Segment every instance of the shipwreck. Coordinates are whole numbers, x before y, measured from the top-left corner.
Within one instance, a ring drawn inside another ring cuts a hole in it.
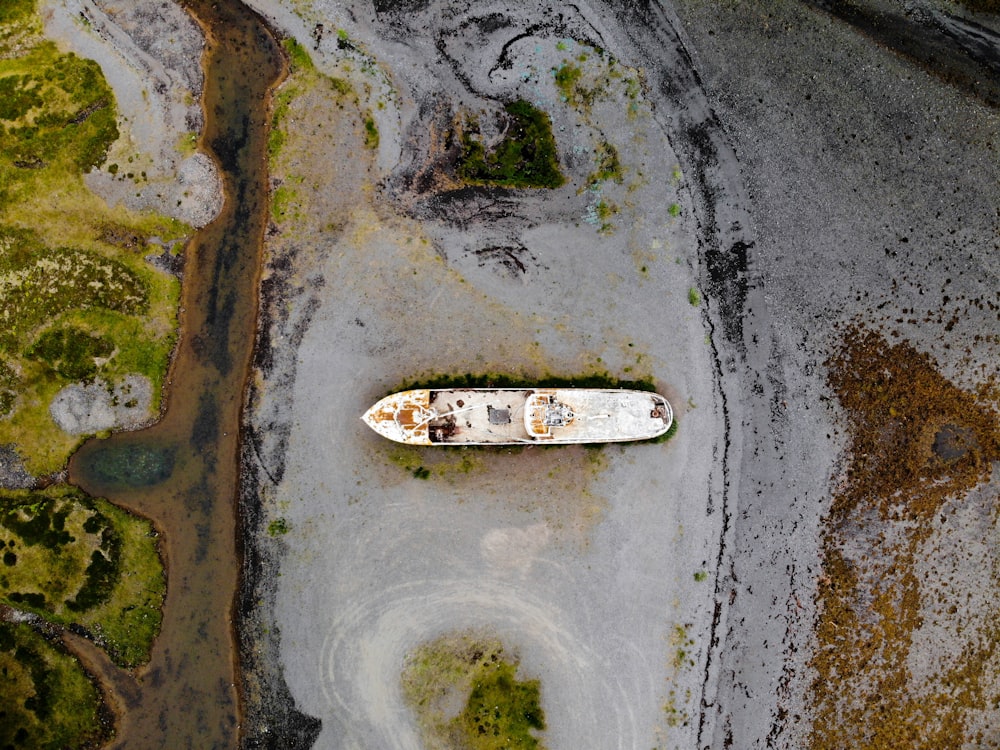
[[[654,439],[667,432],[673,423],[673,410],[665,397],[653,392],[619,389],[576,388],[468,388],[464,389],[416,389],[396,392],[378,401],[361,417],[371,428],[388,439],[411,445],[507,445],[605,443]]]

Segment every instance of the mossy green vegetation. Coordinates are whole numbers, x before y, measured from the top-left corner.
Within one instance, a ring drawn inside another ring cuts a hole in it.
[[[526,373],[517,374],[503,373],[473,373],[453,374],[427,373],[419,378],[402,384],[385,395],[404,390],[419,388],[525,388],[530,387],[553,388],[571,387],[590,388],[618,388],[656,392],[656,384],[652,378],[626,379],[616,377],[605,371],[593,370],[570,376],[558,376],[550,374],[534,377]]]
[[[97,360],[110,357],[115,347],[107,338],[92,335],[81,329],[70,326],[53,328],[45,331],[25,352],[26,356],[40,362],[49,369],[69,380],[88,380],[94,377],[98,369]]]
[[[371,149],[377,149],[380,141],[379,134],[374,118],[370,116],[364,118],[365,138],[365,146]]]
[[[467,475],[481,468],[483,464],[481,454],[475,447],[465,446],[439,446],[431,452],[413,446],[397,445],[388,456],[393,464],[401,468],[416,479],[427,480],[433,478],[452,479],[463,475]]]
[[[67,248],[32,247],[31,239],[0,228],[0,287],[4,293],[0,300],[0,315],[7,324],[0,332],[0,347],[15,352],[21,343],[29,341],[43,325],[69,311],[99,308],[128,315],[145,313],[148,308],[148,286],[139,274],[134,272],[123,262],[92,252]],[[51,330],[42,333],[29,349],[48,346],[42,341],[51,341],[55,333]]]
[[[52,42],[41,42],[19,58],[3,60],[0,69],[0,119],[4,126],[0,139],[5,157],[0,163],[0,175],[8,179],[4,181],[14,194],[27,187],[24,180],[11,179],[16,170],[44,170],[53,166],[66,171],[84,171],[101,163],[109,147],[119,137],[113,95],[104,80],[98,65],[69,53],[60,54]]]
[[[302,218],[301,207],[301,203],[297,191],[289,186],[283,185],[276,188],[271,195],[271,210],[272,218],[277,222],[281,222],[287,220],[298,220]]]
[[[592,105],[595,95],[594,90],[584,88],[581,84],[583,73],[582,68],[566,60],[559,68],[555,70],[554,77],[556,85],[565,101],[576,107]]]
[[[159,630],[165,583],[154,532],[148,521],[133,516],[103,500],[89,498],[78,490],[61,487],[40,491],[5,491],[0,494],[0,550],[3,554],[0,570],[0,600],[17,608],[33,611],[53,623],[85,630],[102,646],[116,663],[126,668],[147,662],[152,642]]]
[[[298,41],[291,37],[287,37],[280,42],[286,54],[292,71],[315,71],[315,67],[308,52]]]
[[[104,709],[99,693],[76,659],[49,642],[25,623],[0,622],[0,672],[3,676],[3,688],[0,697],[0,748],[36,748],[40,750],[60,750],[64,748],[99,747],[109,738],[108,722],[104,720]]]
[[[0,23],[7,24],[19,22],[26,22],[32,20],[36,7],[36,0],[5,0],[0,5]]]
[[[498,639],[481,633],[461,632],[446,635],[420,646],[408,656],[402,675],[403,696],[416,714],[425,745],[429,749],[460,747],[476,750],[498,750],[503,747],[523,750],[543,750],[544,746],[536,733],[545,728],[545,718],[540,703],[540,682],[536,679],[517,679],[519,660],[508,653]]]
[[[503,748],[522,748],[529,750],[540,747],[538,739],[531,733],[545,728],[544,715],[539,704],[539,680],[518,681],[515,676],[516,666],[506,662],[500,662],[475,679],[468,701],[457,723],[470,736],[472,748],[487,750],[499,750]]]
[[[507,134],[499,144],[487,151],[479,137],[479,126],[474,119],[467,120],[462,135],[462,152],[457,169],[458,177],[472,184],[520,188],[557,188],[565,182],[559,166],[558,154],[549,116],[526,101],[520,100],[506,104],[504,108],[509,120]]]
[[[598,226],[598,232],[605,235],[613,233],[616,227],[610,219],[617,215],[619,211],[618,205],[612,201],[602,198],[593,208],[595,222]]]
[[[48,407],[55,394],[70,382],[100,378],[111,382],[131,373],[143,374],[153,383],[155,409],[176,335],[177,279],[153,268],[143,257],[152,251],[149,241],[153,236],[169,246],[187,235],[191,228],[171,219],[109,207],[85,187],[82,173],[99,165],[119,134],[114,96],[96,63],[59,50],[39,35],[41,27],[33,1],[4,2],[3,28],[24,28],[15,45],[9,36],[0,36],[0,45],[8,45],[0,61],[0,313],[4,324],[0,333],[0,418],[0,443],[16,443],[29,471],[42,475],[60,469],[80,438],[63,434],[49,416]]]
[[[282,517],[272,520],[268,525],[268,532],[269,536],[274,537],[283,535],[289,532],[290,526],[286,519]]]
[[[624,178],[624,174],[617,149],[610,142],[600,142],[595,149],[595,160],[596,166],[595,170],[591,175],[588,182],[592,184],[604,181],[611,181],[621,185]]]
[[[7,415],[13,407],[17,397],[20,380],[16,372],[9,363],[0,359],[0,418]]]

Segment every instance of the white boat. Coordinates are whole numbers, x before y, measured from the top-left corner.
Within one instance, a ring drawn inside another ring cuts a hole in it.
[[[490,445],[603,443],[651,439],[666,433],[674,419],[669,401],[657,393],[622,389],[566,388],[468,388],[464,389],[417,389],[398,392],[385,397],[372,406],[361,418],[377,433],[394,441],[414,445]]]

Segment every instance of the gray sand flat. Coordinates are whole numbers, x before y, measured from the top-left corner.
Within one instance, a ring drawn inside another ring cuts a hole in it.
[[[824,2],[625,4],[346,3],[255,0],[249,4],[308,49],[321,69],[350,80],[381,136],[374,152],[364,148],[361,127],[320,96],[309,97],[287,129],[316,148],[283,169],[307,200],[308,216],[273,226],[257,374],[247,421],[245,508],[251,541],[242,611],[248,742],[277,747],[318,734],[318,748],[419,748],[413,715],[402,703],[398,676],[408,650],[447,631],[475,627],[493,632],[521,656],[521,674],[541,679],[548,748],[802,747],[809,731],[807,690],[823,515],[844,459],[845,424],[825,384],[824,362],[847,321],[892,330],[935,358],[944,374],[965,388],[982,381],[998,362],[996,205],[1000,205],[995,77],[997,25],[949,3],[876,1],[851,5],[891,20],[867,30],[826,12]],[[667,445],[455,453],[401,448],[377,437],[356,418],[383,393],[422,375],[474,372],[570,375],[594,368],[653,377],[677,409],[680,431]],[[116,154],[139,156],[151,186],[92,174],[91,185],[109,199],[150,206],[201,225],[217,211],[218,185],[210,164],[176,151],[179,140],[200,127],[197,28],[174,4],[49,0],[46,32],[102,64],[130,124]],[[501,101],[523,96],[551,113],[568,185],[553,191],[455,191],[441,177],[441,134],[458,110],[478,113],[488,136]],[[955,522],[934,531],[919,570],[921,580],[945,573],[962,618],[942,618],[928,608],[909,657],[914,675],[928,674],[963,648],[956,627],[992,612],[982,572],[997,567],[995,480],[956,502]],[[582,55],[587,84],[602,91],[587,108],[562,100],[551,70]],[[587,188],[602,142],[616,146],[624,179]],[[941,70],[913,60],[933,48]],[[342,129],[322,143],[316,134],[329,122]],[[267,533],[282,518],[288,533]]]
[[[279,362],[266,368],[254,415],[265,514],[259,544],[279,548],[261,586],[265,624],[280,629],[280,644],[262,637],[254,652],[273,648],[297,709],[323,722],[316,747],[419,748],[414,717],[401,700],[400,675],[405,656],[419,644],[453,630],[485,627],[521,656],[521,674],[541,679],[549,748],[652,747],[671,741],[694,743],[715,616],[715,580],[724,520],[719,504],[724,426],[703,306],[690,303],[699,246],[687,188],[660,113],[639,93],[628,94],[625,79],[636,77],[628,51],[598,30],[599,16],[561,10],[562,20],[525,36],[531,18],[552,18],[555,9],[519,3],[494,9],[513,23],[491,27],[470,10],[430,6],[418,13],[372,17],[353,7],[356,24],[331,4],[320,49],[278,8],[263,8],[278,23],[284,20],[321,67],[334,71],[340,54],[333,29],[344,23],[352,42],[376,60],[399,87],[383,129],[367,192],[352,186],[357,165],[338,163],[335,145],[312,154],[312,160],[329,159],[322,191],[356,194],[361,203],[330,207],[337,230],[310,234],[309,219],[279,225],[269,251],[292,262],[291,300],[282,294],[267,340]],[[358,417],[384,393],[419,375],[486,372],[572,375],[597,368],[626,376],[652,375],[678,411],[679,435],[667,444],[547,450],[439,452],[401,447],[377,436]],[[569,182],[558,190],[455,193],[440,198],[412,189],[411,173],[419,171],[436,106],[488,111],[510,98],[526,98],[551,112]],[[582,55],[586,75],[605,90],[585,112],[562,100],[551,70]],[[615,145],[625,177],[587,189],[599,143]],[[619,206],[603,229],[595,206],[603,199]],[[289,532],[269,539],[263,531],[276,517],[286,520]],[[401,148],[388,174],[378,168],[391,148]],[[451,62],[434,53],[437,38],[445,40]],[[420,464],[432,471],[425,481],[410,474]],[[617,59],[613,65],[594,50],[599,45]],[[268,721],[262,710],[249,723]]]
[[[264,15],[299,39],[331,71],[347,54],[335,40],[339,28],[392,85],[391,106],[374,110],[382,138],[361,207],[338,215],[338,233],[322,241],[275,239],[271,252],[293,259],[292,307],[264,333],[272,355],[253,415],[265,518],[287,518],[291,531],[279,542],[261,537],[263,553],[280,574],[271,587],[263,568],[260,621],[281,631],[252,641],[276,686],[284,679],[297,708],[323,722],[316,747],[419,747],[412,716],[401,701],[398,677],[407,650],[448,630],[491,628],[522,655],[522,674],[541,678],[549,748],[801,747],[808,741],[808,688],[822,520],[844,458],[845,425],[825,382],[824,361],[838,341],[837,323],[887,327],[935,357],[946,375],[967,388],[996,364],[998,350],[995,308],[971,303],[996,297],[997,111],[982,103],[991,91],[955,88],[810,4],[725,4],[684,1],[675,9],[642,3],[490,6],[426,3],[361,5],[257,3]],[[566,373],[600,363],[619,374],[637,355],[680,410],[680,432],[667,446],[482,454],[411,453],[380,440],[355,419],[377,396],[424,373],[511,371]],[[549,193],[439,198],[413,187],[433,172],[434,133],[461,107],[488,113],[512,96],[527,96],[550,111],[571,185]],[[579,52],[575,38],[643,70],[642,115],[632,120],[620,95],[584,114],[563,102],[545,74]],[[973,592],[979,571],[996,564],[995,553],[980,543],[997,480],[971,495],[967,526],[945,528],[929,543],[927,569],[940,562],[982,614],[989,606]],[[631,191],[607,194],[623,207],[610,234],[595,232],[594,207],[577,193],[597,137],[619,147]],[[872,3],[871,8],[897,14],[904,30],[953,28],[951,39],[983,30],[938,5]],[[916,674],[962,647],[953,627],[937,619],[918,635],[910,657]],[[332,160],[329,185],[350,184],[349,169]],[[406,474],[419,465],[433,470],[426,482]],[[946,551],[955,543],[971,551],[961,562]],[[699,287],[702,306],[688,305],[687,290]],[[251,705],[252,721],[270,715]]]

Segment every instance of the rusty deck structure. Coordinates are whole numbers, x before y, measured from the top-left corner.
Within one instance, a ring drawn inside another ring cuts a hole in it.
[[[622,389],[558,388],[493,389],[470,388],[466,389],[417,389],[398,392],[385,397],[372,406],[361,418],[375,431],[388,439],[411,445],[483,445],[604,443],[652,439],[664,434],[672,425],[673,413],[669,402],[657,393]]]

